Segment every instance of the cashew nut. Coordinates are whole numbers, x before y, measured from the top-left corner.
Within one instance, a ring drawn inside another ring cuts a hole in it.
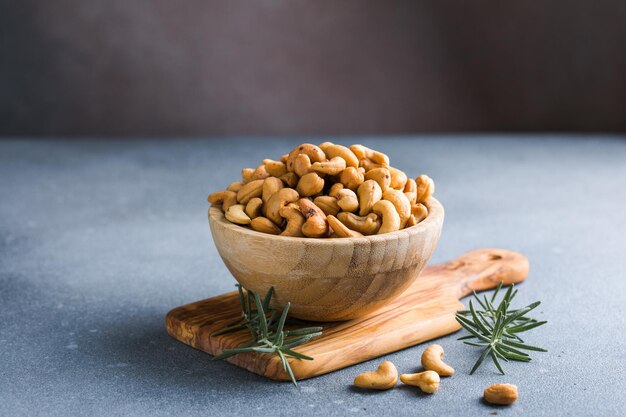
[[[245,212],[247,216],[251,219],[255,219],[255,218],[260,216],[262,211],[263,201],[263,200],[257,197],[250,199],[245,207]]]
[[[364,217],[358,216],[352,213],[344,212],[340,212],[337,216],[340,221],[350,229],[361,233],[364,235],[373,235],[377,233],[381,226],[381,221],[376,213],[371,213]]]
[[[262,196],[263,185],[264,181],[262,178],[257,180],[253,180],[245,184],[237,193],[237,201],[242,204],[247,204],[251,198],[260,197]]]
[[[416,203],[411,206],[411,212],[412,214],[415,218],[416,223],[420,223],[423,220],[428,216],[428,210],[426,206],[424,204],[420,203]]]
[[[404,192],[407,197],[411,203],[412,204],[416,203],[417,190],[417,186],[415,180],[411,178],[408,178],[404,188]]]
[[[375,203],[373,207],[373,211],[378,214],[382,217],[382,225],[378,232],[380,234],[396,231],[400,229],[400,216],[396,210],[395,206],[389,201],[385,200],[380,200]]]
[[[287,162],[287,160],[289,156],[289,154],[283,154],[282,156],[281,154],[280,161],[286,164]]]
[[[371,371],[360,374],[354,380],[354,385],[358,387],[363,388],[382,390],[386,390],[392,388],[397,384],[398,374],[396,367],[391,361],[385,361],[381,363],[376,371]]]
[[[280,209],[289,203],[292,203],[297,201],[299,197],[297,191],[291,188],[283,188],[272,195],[267,202],[265,211],[266,217],[276,224],[281,226],[283,219],[279,212]]]
[[[359,207],[359,203],[357,195],[352,190],[348,189],[341,189],[337,194],[337,203],[341,210],[348,212],[352,212],[356,211]]]
[[[270,175],[266,170],[265,165],[259,165],[255,170],[252,175],[252,180],[264,179],[270,177]]]
[[[231,206],[237,203],[237,193],[233,191],[223,190],[225,191],[220,191],[212,194],[208,196],[208,202],[213,205],[222,204],[222,210],[225,211]]]
[[[283,236],[300,237],[304,236],[301,229],[305,222],[305,219],[296,204],[290,204],[281,208],[279,211],[280,216],[284,218],[287,222],[285,229],[281,234]]]
[[[330,175],[334,175],[338,174],[343,171],[346,167],[346,161],[338,156],[334,157],[328,161],[320,162],[316,162],[312,164],[312,169],[316,172]]]
[[[241,174],[243,181],[244,184],[249,182],[253,180],[253,175],[255,171],[255,169],[251,168],[244,168],[243,170],[242,168]]]
[[[341,209],[336,198],[328,196],[318,196],[313,200],[314,204],[318,206],[326,215],[336,215]]]
[[[265,166],[266,171],[272,176],[279,177],[287,173],[287,169],[285,163],[281,161],[276,161],[269,159],[264,159],[263,162]]]
[[[295,158],[300,154],[304,154],[308,156],[311,162],[321,162],[325,160],[326,156],[324,152],[317,146],[312,144],[305,143],[298,146],[292,150],[287,158],[286,166],[289,171],[294,171],[294,166]]]
[[[312,196],[322,191],[324,187],[324,180],[315,172],[311,172],[301,177],[297,185],[296,189],[299,194],[304,197]]]
[[[366,180],[375,180],[379,185],[382,191],[385,192],[389,187],[391,183],[391,176],[390,172],[388,168],[376,168],[366,172],[365,177]]]
[[[425,371],[420,373],[410,374],[404,374],[400,375],[400,380],[407,385],[418,386],[422,391],[426,393],[431,394],[437,391],[439,387],[440,380],[440,376],[436,372],[432,371]]]
[[[295,188],[299,180],[299,177],[293,172],[289,172],[279,177],[287,186],[291,188]]]
[[[342,183],[345,188],[348,188],[354,191],[358,189],[358,188],[364,181],[364,174],[357,169],[353,167],[348,167],[340,173],[339,179],[340,183]]]
[[[389,168],[389,166],[384,164],[379,164],[374,162],[369,159],[363,159],[361,160],[360,161],[360,168],[361,168],[366,172],[374,169],[381,168]]]
[[[251,220],[250,217],[245,214],[244,210],[245,206],[242,204],[236,204],[231,206],[225,211],[225,215],[226,219],[233,223],[239,224],[243,225],[250,224]]]
[[[367,180],[362,183],[358,188],[357,193],[359,198],[360,216],[364,216],[370,213],[375,203],[379,201],[382,197],[382,192],[381,188],[377,182],[373,180]]]
[[[328,193],[329,196],[337,198],[338,194],[338,192],[345,188],[344,187],[343,184],[339,182],[332,185],[329,190]]]
[[[308,237],[322,237],[327,235],[328,231],[328,226],[324,212],[311,201],[303,198],[298,200],[298,205],[301,213],[302,213],[306,220],[301,229],[303,234]]]
[[[327,215],[327,219],[329,226],[333,231],[335,236],[340,238],[353,237],[362,237],[364,236],[360,233],[352,230],[347,227],[338,219],[332,215]]]
[[[237,182],[232,182],[227,188],[228,191],[232,191],[237,192],[240,190],[243,185],[243,183],[239,181],[235,181]]]
[[[389,159],[387,155],[381,152],[373,150],[364,146],[359,144],[355,144],[350,146],[349,148],[357,157],[360,160],[368,159],[377,164],[388,166],[389,164]]]
[[[427,347],[423,353],[421,358],[421,362],[424,369],[434,371],[441,376],[452,376],[455,372],[453,368],[443,362],[443,358],[444,352],[442,347],[438,344],[434,344]]]
[[[284,187],[282,180],[278,178],[274,177],[269,178],[265,179],[262,189],[262,199],[263,203],[267,203],[267,202],[272,195]]]
[[[256,217],[251,220],[250,225],[251,228],[256,231],[275,235],[279,235],[281,232],[280,228],[277,226],[270,220],[265,217]]]
[[[417,224],[418,223],[414,215],[412,213],[409,217],[409,218],[406,223],[406,226],[404,227],[408,228],[413,226]]]
[[[404,228],[408,220],[412,213],[411,210],[411,204],[409,200],[402,191],[397,190],[392,188],[390,188],[383,193],[383,199],[391,202],[394,206],[396,210],[400,217],[400,229]]]
[[[509,405],[513,403],[517,400],[518,396],[518,389],[516,385],[510,384],[493,384],[484,390],[484,397],[485,401],[493,404],[502,405]]]
[[[422,174],[415,179],[417,188],[416,193],[417,193],[416,198],[416,202],[421,203],[426,202],[429,197],[433,195],[435,191],[435,187],[434,182],[431,178],[426,175]]]
[[[324,152],[329,160],[335,157],[341,157],[345,162],[347,166],[358,167],[359,161],[355,154],[347,147],[329,142],[325,142],[319,146]]]
[[[293,164],[293,171],[297,175],[301,177],[312,171],[312,165],[309,157],[305,154],[300,154],[295,157]]]
[[[403,190],[405,186],[408,179],[406,174],[402,171],[396,168],[390,166],[389,169],[391,176],[391,180],[390,187],[399,190]]]

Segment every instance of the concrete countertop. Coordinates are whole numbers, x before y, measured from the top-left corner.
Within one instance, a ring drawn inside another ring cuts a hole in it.
[[[138,415],[257,415],[278,416],[413,415],[544,416],[575,415],[614,416],[626,413],[626,362],[623,358],[626,347],[626,140],[625,136],[472,136],[366,137],[340,138],[335,141],[346,144],[358,142],[386,151],[394,165],[413,175],[426,172],[436,181],[436,195],[446,207],[445,229],[432,263],[444,261],[477,247],[500,247],[520,251],[529,257],[532,269],[526,282],[519,286],[518,305],[538,300],[544,302],[534,315],[550,323],[527,334],[527,342],[549,348],[549,353],[535,353],[531,363],[506,363],[507,376],[500,376],[489,362],[474,375],[467,375],[479,352],[456,341],[457,334],[439,339],[458,374],[442,381],[440,392],[428,397],[404,386],[385,392],[365,393],[351,388],[354,375],[377,366],[379,359],[306,381],[298,389],[287,383],[275,383],[224,362],[211,362],[209,356],[171,339],[164,330],[164,313],[176,306],[232,290],[234,281],[216,253],[206,221],[207,195],[238,178],[241,167],[257,165],[265,157],[275,158],[304,139],[272,139],[97,141],[64,140],[5,140],[0,142],[0,416]],[[481,402],[482,389],[498,381],[518,384],[521,398],[511,408],[491,407]],[[404,372],[417,369],[422,348],[418,346],[385,356]]]

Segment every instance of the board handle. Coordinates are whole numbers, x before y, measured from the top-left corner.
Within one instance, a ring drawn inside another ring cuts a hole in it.
[[[458,294],[459,298],[469,295],[474,291],[478,292],[495,288],[501,281],[506,285],[521,282],[527,277],[529,269],[528,259],[520,253],[508,250],[493,248],[484,248],[469,252],[445,264],[445,268],[453,272],[458,288]]]

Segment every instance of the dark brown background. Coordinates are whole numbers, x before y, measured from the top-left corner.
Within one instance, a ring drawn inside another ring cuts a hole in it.
[[[431,131],[626,130],[626,1],[374,1],[106,0],[36,0],[16,1],[0,0],[0,135],[180,135],[386,133]]]

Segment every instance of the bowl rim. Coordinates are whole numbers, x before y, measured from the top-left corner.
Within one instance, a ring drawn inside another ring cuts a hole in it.
[[[411,227],[388,233],[360,237],[338,238],[318,238],[296,237],[274,235],[253,230],[253,229],[232,223],[226,219],[221,208],[215,206],[211,206],[208,211],[209,223],[212,228],[214,222],[227,229],[240,234],[258,238],[263,238],[269,241],[275,241],[288,242],[286,241],[331,245],[341,244],[342,241],[345,244],[353,244],[354,242],[391,240],[396,239],[403,235],[411,235],[416,234],[438,223],[443,223],[444,213],[443,205],[439,201],[433,197],[429,197],[425,204],[429,212],[428,216],[421,222]]]

